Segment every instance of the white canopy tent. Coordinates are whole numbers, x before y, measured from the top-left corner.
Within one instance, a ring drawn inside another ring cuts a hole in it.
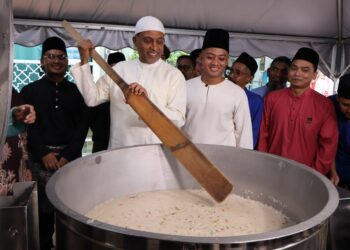
[[[350,1],[340,0],[206,0],[80,0],[13,0],[14,26],[14,39],[15,43],[27,46],[33,46],[41,43],[48,37],[54,35],[62,37],[69,46],[76,46],[74,42],[61,26],[61,21],[65,19],[73,23],[85,37],[91,39],[95,45],[105,46],[111,49],[119,49],[125,47],[132,47],[131,39],[133,35],[133,27],[139,18],[146,15],[153,15],[162,20],[166,28],[166,43],[171,50],[179,50],[189,51],[201,47],[203,36],[206,30],[210,28],[222,28],[230,31],[230,54],[237,57],[243,50],[255,57],[268,56],[272,58],[282,55],[292,57],[301,46],[311,47],[318,51],[321,57],[321,66],[323,71],[333,78],[338,78],[341,74],[345,73],[350,62]]]

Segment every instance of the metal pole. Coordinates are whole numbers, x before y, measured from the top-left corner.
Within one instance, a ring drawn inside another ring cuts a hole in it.
[[[7,132],[8,113],[10,108],[12,86],[13,64],[13,23],[12,4],[12,0],[5,0],[0,2],[0,57],[2,62],[0,64],[0,154],[2,153],[2,149],[4,144]]]

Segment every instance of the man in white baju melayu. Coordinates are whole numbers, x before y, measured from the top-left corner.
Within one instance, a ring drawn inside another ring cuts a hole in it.
[[[207,30],[204,40],[201,55],[202,75],[187,81],[187,111],[186,122],[183,130],[194,143],[212,144],[234,146],[251,149],[253,148],[252,128],[248,101],[245,92],[239,87],[230,81],[224,78],[223,73],[227,66],[229,54],[229,36],[226,31],[219,29]]]
[[[147,16],[140,19],[136,24],[133,42],[139,54],[139,59],[132,61],[127,61],[116,64],[113,68],[130,86],[134,94],[145,94],[176,126],[181,127],[185,123],[186,100],[186,90],[185,79],[179,70],[163,61],[161,57],[163,53],[165,31],[162,23],[155,17]],[[129,105],[125,103],[124,95],[120,89],[107,75],[103,76],[95,83],[91,74],[88,62],[90,55],[89,50],[94,47],[90,40],[86,40],[78,45],[81,58],[81,63],[72,67],[72,73],[79,89],[83,96],[85,101],[88,106],[95,106],[106,101],[110,101],[111,123],[109,146],[110,149],[127,146],[157,143],[161,143],[159,139],[147,126]]]

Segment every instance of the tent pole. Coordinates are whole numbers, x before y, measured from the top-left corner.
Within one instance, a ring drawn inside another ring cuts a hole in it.
[[[342,32],[343,28],[343,0],[337,0],[337,19],[338,35],[338,41],[342,41],[343,40],[343,36]]]

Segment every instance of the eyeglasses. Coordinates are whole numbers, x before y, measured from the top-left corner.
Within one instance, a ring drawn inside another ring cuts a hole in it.
[[[57,59],[57,60],[61,60],[62,61],[67,59],[67,55],[63,54],[48,54],[44,56],[46,58],[53,61]]]

